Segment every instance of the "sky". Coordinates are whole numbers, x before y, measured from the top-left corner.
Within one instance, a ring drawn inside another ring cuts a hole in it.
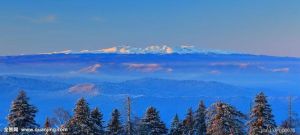
[[[151,45],[167,45],[173,47],[184,45],[192,45],[198,48],[206,50],[220,50],[279,56],[283,56],[300,57],[300,0],[41,0],[0,0],[0,55],[11,55],[40,53],[58,51],[69,49],[77,51],[86,49],[93,50],[114,46],[130,45],[136,47],[143,47]]]

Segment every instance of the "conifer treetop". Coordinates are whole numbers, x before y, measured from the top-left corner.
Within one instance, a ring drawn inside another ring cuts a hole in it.
[[[10,112],[7,118],[8,119],[9,127],[29,128],[33,128],[38,127],[38,125],[35,121],[34,119],[38,110],[37,109],[36,107],[28,103],[29,99],[26,95],[25,91],[23,90],[21,90],[16,98],[12,103],[10,110]]]
[[[248,123],[249,127],[249,131],[250,135],[255,135],[266,134],[268,135],[273,133],[270,133],[270,130],[273,130],[276,126],[276,125],[272,111],[271,107],[268,102],[267,99],[267,98],[263,92],[261,92],[255,96],[254,104],[251,110],[250,119]]]

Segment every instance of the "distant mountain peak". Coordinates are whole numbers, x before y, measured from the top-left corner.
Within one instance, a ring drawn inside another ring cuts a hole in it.
[[[106,48],[102,48],[98,50],[86,50],[86,49],[78,51],[66,50],[62,51],[58,51],[47,53],[39,53],[42,54],[61,54],[80,53],[107,53],[126,54],[170,54],[174,53],[181,54],[202,53],[209,53],[228,54],[232,54],[233,52],[224,51],[220,50],[203,50],[198,48],[194,46],[188,45],[180,45],[182,46],[173,47],[166,45],[152,45],[144,47],[122,46],[115,46]]]
[[[93,96],[95,96],[99,95],[99,90],[95,84],[89,83],[85,83],[83,84],[77,84],[69,88],[68,91],[70,93],[81,94],[85,94]]]
[[[42,54],[68,54],[72,53],[72,50],[66,49],[68,50],[58,51],[51,52],[45,53],[39,53]]]
[[[112,47],[108,48],[100,49],[99,52],[104,53],[112,53],[129,54],[139,54],[152,53],[156,54],[157,53],[168,54],[173,53],[173,49],[171,47],[164,45],[160,46],[156,45],[152,45],[143,48],[139,47],[125,46]]]
[[[150,45],[152,46],[141,47],[123,46],[114,47],[101,49],[100,48],[99,52],[106,53],[111,53],[130,54],[169,54],[176,53],[180,54],[199,53],[215,53],[226,54],[230,54],[234,52],[223,51],[221,50],[203,50],[193,46],[189,45],[183,45],[175,47],[171,47],[166,45]]]

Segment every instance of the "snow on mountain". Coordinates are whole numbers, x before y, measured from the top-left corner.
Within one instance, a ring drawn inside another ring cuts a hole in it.
[[[45,53],[38,53],[41,54],[68,54],[72,53],[72,50],[71,50],[67,49],[69,50],[57,51]]]
[[[96,73],[98,69],[102,67],[102,65],[98,63],[93,65],[80,69],[82,70],[78,71],[81,73]]]
[[[102,48],[98,50],[86,50],[86,49],[78,51],[66,50],[62,51],[58,51],[47,53],[39,53],[42,54],[61,54],[80,53],[108,53],[127,54],[169,54],[176,53],[181,54],[200,53],[211,53],[226,54],[230,54],[233,52],[229,52],[220,50],[202,50],[196,47],[188,45],[184,45],[176,47],[172,47],[165,45],[152,45],[150,46],[143,47],[123,46],[115,46],[106,48]]]
[[[210,53],[225,54],[231,54],[235,52],[224,51],[222,50],[204,50],[191,45],[181,45],[181,46],[173,48],[173,51],[176,53],[182,54],[197,53]]]
[[[138,47],[126,46],[122,46],[106,48],[98,50],[98,52],[103,53],[112,53],[129,54],[136,54],[153,53],[151,54],[161,53],[165,54],[173,53],[173,49],[170,47],[165,45],[161,46],[155,45],[151,45],[153,46],[149,46],[142,48]]]
[[[99,52],[108,53],[113,53],[117,52],[117,47],[112,47],[108,48],[105,48],[98,50]]]
[[[93,96],[99,95],[99,90],[96,86],[95,84],[90,83],[86,83],[84,84],[77,84],[69,88],[68,91],[69,93],[80,94],[87,95],[85,94]]]
[[[147,46],[143,48],[139,47],[126,46],[114,47],[102,49],[98,52],[108,53],[112,53],[131,54],[144,54],[148,53],[153,54],[167,54],[176,53],[180,54],[197,53],[212,53],[229,54],[233,52],[222,51],[220,50],[202,50],[196,47],[187,45],[183,45],[178,47],[172,47],[165,45],[159,46],[161,45],[150,45],[152,46]]]

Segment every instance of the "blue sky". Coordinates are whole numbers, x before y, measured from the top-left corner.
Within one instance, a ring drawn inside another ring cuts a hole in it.
[[[167,45],[171,46],[191,45],[204,49],[212,49],[243,52],[258,54],[262,54],[284,56],[293,56],[300,57],[300,1],[296,0],[196,0],[90,0],[45,0],[41,1],[37,0],[2,0],[0,4],[0,55],[25,54],[58,51],[67,49],[76,50],[88,49],[91,50],[113,46],[126,45],[138,47],[144,47],[150,45]]]

